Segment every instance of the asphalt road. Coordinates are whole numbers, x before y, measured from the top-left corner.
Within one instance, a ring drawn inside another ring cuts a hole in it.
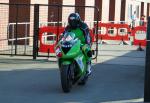
[[[85,86],[81,86],[75,85],[71,91],[71,92],[66,94],[62,92],[60,81],[60,77],[58,67],[56,62],[51,62],[46,60],[42,60],[34,61],[27,58],[23,59],[12,57],[4,56],[0,56],[0,103],[143,103],[144,79],[144,60],[145,52],[138,52],[133,50],[121,51],[118,53],[119,49],[117,52],[109,50],[107,48],[102,50],[99,54],[97,63],[93,62],[93,71],[91,76],[88,81],[88,82]]]

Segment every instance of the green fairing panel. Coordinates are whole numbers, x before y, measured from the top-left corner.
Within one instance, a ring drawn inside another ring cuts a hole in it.
[[[62,64],[65,65],[69,65],[73,62],[71,61],[62,61],[61,65]]]
[[[81,55],[75,58],[75,59],[77,63],[80,68],[80,75],[86,73],[86,71],[87,67],[86,68],[87,64],[86,66],[86,61],[85,56]]]
[[[82,53],[82,51],[80,49],[80,44],[81,44],[79,40],[70,50],[67,54],[64,54],[63,52],[63,57],[61,58],[65,59],[74,58],[78,56],[78,55]]]

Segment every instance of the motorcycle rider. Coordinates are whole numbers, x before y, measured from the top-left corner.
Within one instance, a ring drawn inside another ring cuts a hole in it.
[[[91,73],[91,59],[92,55],[91,46],[91,38],[89,33],[89,29],[86,23],[84,23],[81,19],[79,14],[77,13],[71,13],[68,18],[68,25],[67,25],[63,34],[65,34],[65,32],[76,31],[78,29],[80,29],[81,32],[80,33],[76,33],[76,36],[80,39],[82,44],[83,44],[82,49],[85,53],[85,54],[87,57],[88,58],[87,63],[88,67],[87,70],[87,74],[90,75]]]

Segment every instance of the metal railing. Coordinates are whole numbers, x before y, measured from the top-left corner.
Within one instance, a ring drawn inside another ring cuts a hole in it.
[[[24,54],[26,54],[28,42],[29,39],[33,39],[33,35],[32,37],[28,36],[30,33],[28,33],[28,27],[30,27],[31,22],[18,22],[17,24],[15,23],[9,23],[8,26],[8,31],[7,29],[8,33],[7,36],[7,40],[11,42],[11,56],[13,54],[14,46],[15,41],[24,40],[24,46],[23,44],[24,48]],[[19,37],[16,38],[15,35],[15,29],[16,25],[20,26],[18,25],[24,25],[25,26],[24,30],[25,28],[24,35],[23,33],[24,37],[17,38]],[[11,29],[12,31],[10,35],[10,33]],[[10,36],[11,34],[11,38]]]

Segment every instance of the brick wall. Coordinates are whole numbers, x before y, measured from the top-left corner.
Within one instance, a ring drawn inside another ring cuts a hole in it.
[[[67,23],[68,17],[70,13],[75,12],[75,8],[73,7],[63,7],[62,12],[62,22],[63,22]],[[63,5],[75,5],[75,0],[63,0]]]
[[[94,27],[93,26],[94,16],[94,8],[85,8],[85,20],[90,28]],[[86,0],[85,5],[88,6],[94,6],[95,4],[94,0]]]
[[[8,21],[8,17],[9,7],[6,5],[0,5],[0,16],[1,14],[0,19],[0,39],[7,39],[7,31]],[[3,50],[8,48],[8,41],[6,40],[2,41],[0,41],[0,50]],[[1,0],[1,2],[6,3],[10,2],[8,1],[10,0]]]
[[[7,30],[9,10],[8,6],[6,6],[0,5],[0,15],[1,13],[0,20],[0,39],[7,39]],[[144,5],[144,13],[146,16],[147,12],[147,3],[150,2],[150,0],[131,0],[126,0],[125,17],[125,21],[130,22],[129,13],[129,4],[138,5],[139,5],[139,11],[140,9],[140,1],[143,2],[141,1],[145,2]],[[109,16],[109,4],[110,0],[103,0],[102,5],[102,21],[104,22],[108,22]],[[73,12],[75,12],[75,7],[63,7],[62,10],[62,22],[66,22],[67,24],[67,19],[69,14]],[[40,8],[40,22],[47,22],[48,20],[48,7],[44,6],[43,6],[41,7]],[[91,22],[94,21],[94,9],[90,9],[86,8],[85,11],[85,21]],[[115,21],[120,21],[121,4],[121,0],[116,0],[115,9]],[[33,5],[30,9],[30,23],[31,21],[30,28],[30,36],[33,36],[33,23],[34,13],[34,9]],[[48,0],[31,0],[31,4],[48,4]],[[75,0],[63,0],[63,5],[75,5]],[[95,0],[85,0],[85,5],[88,6],[94,6],[95,4]],[[2,49],[2,46],[6,48],[5,46],[6,46],[8,41],[0,41],[0,49]],[[1,3],[9,3],[9,0],[0,0]],[[32,40],[33,42],[32,38],[30,41],[30,45],[32,45]],[[91,26],[89,22],[88,24],[90,26]],[[139,13],[141,12],[140,10]]]
[[[48,25],[43,23],[47,23],[48,19],[48,7],[46,6],[40,6],[40,11],[39,9],[40,14],[39,15],[39,19],[40,23],[45,24],[43,25]],[[34,8],[35,7],[31,6],[30,11],[30,36],[33,36],[33,32],[34,32],[33,28],[34,16]],[[31,0],[31,4],[48,4],[48,0]],[[30,39],[30,43],[29,41],[31,47],[32,44],[33,46],[33,39]]]

